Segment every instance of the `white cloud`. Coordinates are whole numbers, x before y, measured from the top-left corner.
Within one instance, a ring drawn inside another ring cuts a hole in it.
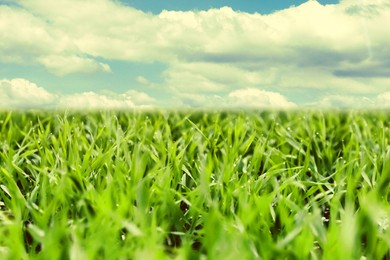
[[[174,11],[164,11],[157,15],[146,13],[121,5],[118,1],[100,0],[93,1],[61,0],[54,1],[38,0],[14,0],[20,7],[0,6],[0,60],[7,62],[32,63],[37,62],[55,74],[64,75],[72,73],[110,72],[109,65],[97,62],[96,58],[146,62],[158,61],[169,65],[163,76],[165,82],[160,86],[168,89],[175,95],[207,94],[221,96],[237,89],[255,88],[283,93],[282,89],[306,88],[310,91],[330,89],[344,95],[354,93],[377,95],[387,90],[390,83],[389,59],[390,55],[390,40],[387,26],[390,22],[390,6],[388,0],[362,1],[344,0],[340,4],[324,6],[315,1],[309,1],[305,4],[268,15],[237,12],[228,7],[203,11],[178,12]],[[150,85],[144,80],[139,78],[139,84]]]
[[[390,107],[390,91],[389,92],[381,93],[380,96],[379,94],[377,99],[379,103],[380,104],[381,104],[387,107]]]
[[[93,59],[83,58],[75,56],[55,56],[49,55],[51,56],[46,56],[39,59],[39,60],[47,69],[55,74],[60,75],[64,75],[74,73],[81,73],[104,72],[111,72],[109,65],[102,63],[97,62]]]
[[[41,16],[37,16],[30,12],[16,7],[0,6],[0,41],[0,59],[4,62],[9,62],[31,64],[37,63],[46,67],[50,72],[60,75],[64,75],[78,72],[82,73],[101,72],[110,72],[110,67],[106,64],[100,63],[90,58],[82,58],[89,53],[80,52],[75,42],[74,36],[70,34],[62,28],[58,28]]]
[[[225,92],[234,89],[241,88],[245,86],[253,86],[260,85],[265,82],[270,82],[269,78],[273,76],[269,75],[265,75],[263,79],[262,75],[259,71],[254,72],[247,71],[235,66],[227,64],[200,62],[192,62],[190,63],[179,63],[173,65],[165,71],[163,75],[165,80],[165,84],[172,90],[175,92],[186,93],[216,93]]]
[[[109,91],[76,93],[71,95],[63,95],[51,93],[31,82],[24,79],[14,79],[10,80],[4,79],[0,81],[0,109],[48,108],[49,109],[136,109],[165,107],[167,106],[176,108],[185,107],[230,108],[295,108],[299,106],[280,93],[273,91],[269,91],[256,88],[247,88],[229,91],[224,94],[179,93],[170,97],[165,104],[150,96],[143,92],[133,90],[129,90],[120,94]],[[304,106],[314,107],[337,108],[361,108],[370,109],[390,107],[390,91],[379,93],[375,96],[367,97],[363,95],[327,95],[321,99],[306,103]]]
[[[212,94],[206,95],[202,94],[188,93],[179,94],[177,97],[180,101],[180,106],[195,107],[207,107],[216,108],[220,107],[225,108],[293,108],[298,106],[289,100],[284,96],[279,93],[252,88],[245,89],[235,90],[230,92],[225,95],[218,95]]]
[[[136,105],[141,106],[145,106],[153,104],[156,102],[156,99],[151,97],[145,93],[133,90],[130,90],[121,95],[121,97],[123,97],[125,99],[129,99]]]
[[[167,79],[166,84],[169,88],[175,92],[194,93],[215,93],[220,92],[226,90],[227,86],[223,83],[211,80],[207,78],[207,76],[200,74],[194,74],[188,71],[180,71],[170,70],[166,75]]]
[[[306,104],[308,106],[322,107],[329,108],[350,108],[369,109],[373,109],[390,108],[390,92],[384,92],[374,97],[359,96],[355,95],[350,96],[342,95],[328,95],[324,97],[320,100],[316,101]]]
[[[156,100],[145,93],[137,91],[130,90],[122,94],[111,93],[102,93],[90,92],[78,93],[70,95],[60,95],[50,93],[41,87],[24,79],[14,79],[10,80],[4,79],[0,81],[0,108],[5,109],[36,108],[69,109],[118,109],[141,108],[149,108],[154,107]]]
[[[308,105],[308,106],[312,106],[330,108],[371,108],[375,106],[374,99],[372,99],[365,97],[356,96],[334,95],[328,95],[323,98],[319,101],[313,102],[309,104]]]
[[[227,103],[225,98],[218,95],[212,94],[206,94],[186,93],[179,93],[174,96],[173,96],[171,100],[171,104],[169,104],[169,106],[175,108],[182,108],[180,107],[188,108],[200,108],[198,107],[207,108],[223,108],[228,107],[228,103]]]
[[[142,76],[137,76],[136,78],[136,82],[140,84],[141,87],[145,87],[149,88],[154,89],[161,87],[160,85],[159,87],[159,84],[153,82],[146,78]]]
[[[143,85],[148,86],[152,83],[149,81],[149,80],[142,76],[138,76],[136,79],[137,82]]]
[[[174,11],[164,11],[158,15],[147,14],[108,0],[91,1],[59,0],[49,4],[46,0],[18,0],[17,2],[31,13],[23,13],[18,8],[8,9],[14,15],[16,24],[21,24],[16,28],[28,28],[30,22],[44,35],[50,34],[42,38],[61,37],[59,33],[52,36],[52,32],[61,31],[69,41],[63,48],[108,58],[134,60],[161,60],[167,63],[173,57],[184,59],[200,54],[221,55],[226,59],[244,57],[244,62],[251,54],[258,60],[270,59],[276,56],[276,61],[281,58],[287,60],[291,57],[298,58],[307,46],[335,52],[344,51],[346,55],[366,48],[366,39],[360,16],[347,13],[351,5],[360,8],[358,4],[321,5],[315,1],[309,1],[302,5],[269,15],[251,14],[236,12],[227,7],[205,11],[180,12]],[[381,42],[390,42],[385,37],[387,29],[382,23],[389,20],[387,8],[366,22],[369,31]],[[20,21],[15,19],[29,15],[38,21]],[[379,1],[371,5],[385,7],[385,1]],[[21,35],[16,37],[26,37],[22,30]]]
[[[268,107],[277,108],[292,108],[297,106],[292,102],[288,101],[288,99],[279,93],[261,90],[252,88],[247,88],[249,89],[236,90],[228,94],[228,102],[232,105],[238,107],[245,107],[264,108]]]
[[[59,101],[58,107],[64,108],[77,109],[126,109],[135,107],[134,103],[129,99],[123,99],[119,100],[103,95],[98,94],[93,92],[86,92],[77,94],[61,97]]]
[[[53,104],[56,100],[56,96],[39,87],[35,84],[28,81],[24,79],[14,79],[10,80],[4,79],[0,81],[0,108],[13,108],[17,107],[21,108],[26,107],[49,106]]]
[[[133,90],[126,91],[128,92],[120,94],[110,92],[100,93],[90,92],[78,93],[71,95],[61,96],[59,99],[58,107],[62,108],[79,109],[127,109],[138,108],[136,109],[145,108],[152,108],[156,105],[156,100],[145,93]]]
[[[300,69],[291,69],[291,65],[283,64],[277,67],[269,67],[251,68],[247,69],[229,64],[219,63],[193,62],[191,63],[185,63],[175,64],[170,67],[164,72],[163,77],[165,81],[162,87],[168,88],[174,93],[198,93],[219,94],[226,93],[233,90],[249,88],[258,88],[271,91],[280,91],[294,89],[307,89],[307,91],[330,90],[340,94],[355,93],[379,93],[385,91],[390,84],[390,78],[382,77],[359,77],[335,76],[333,71],[327,68],[320,69],[309,67],[303,67]]]

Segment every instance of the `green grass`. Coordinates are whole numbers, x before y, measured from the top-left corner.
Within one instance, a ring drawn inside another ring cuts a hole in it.
[[[390,258],[390,151],[389,112],[347,112],[193,112],[80,113],[28,112],[0,112],[0,257],[6,259],[196,259],[204,257],[211,259],[360,259],[362,255],[368,259]]]

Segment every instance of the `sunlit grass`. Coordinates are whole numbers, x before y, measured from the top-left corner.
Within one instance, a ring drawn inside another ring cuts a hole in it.
[[[376,259],[389,258],[390,238],[390,150],[389,113],[337,112],[303,112],[151,112],[123,113],[107,112],[98,113],[2,112],[0,118],[0,256],[6,259],[36,258],[43,259],[131,259],[198,258],[203,255],[210,259],[323,259]]]

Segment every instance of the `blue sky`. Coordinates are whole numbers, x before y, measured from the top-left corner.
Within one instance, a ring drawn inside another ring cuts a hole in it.
[[[390,24],[390,8],[387,0],[297,1],[284,0],[250,1],[196,1],[174,0],[167,1],[131,0],[114,1],[110,0],[60,0],[56,1],[38,0],[0,0],[0,89],[0,108],[54,107],[85,108],[126,108],[167,107],[174,108],[203,107],[208,108],[255,107],[259,108],[330,107],[372,108],[385,107],[390,103],[390,45],[386,24]]]
[[[155,1],[147,0],[122,0],[121,2],[128,5],[147,12],[151,12],[157,14],[164,10],[188,11],[197,10],[207,10],[211,8],[220,8],[225,6],[229,6],[233,9],[239,11],[251,13],[257,12],[262,14],[266,14],[291,7],[292,6],[297,6],[307,1],[303,0],[296,1],[290,0],[243,0],[239,1],[235,0],[202,0],[198,1],[178,0]],[[337,0],[322,0],[318,3],[325,4],[336,4],[340,2]]]

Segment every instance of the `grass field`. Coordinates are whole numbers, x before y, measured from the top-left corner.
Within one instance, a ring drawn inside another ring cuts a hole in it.
[[[6,259],[200,259],[308,259],[377,259],[390,258],[390,131],[390,112],[320,112],[316,111],[276,112],[161,112],[106,113],[0,112],[0,257]]]

